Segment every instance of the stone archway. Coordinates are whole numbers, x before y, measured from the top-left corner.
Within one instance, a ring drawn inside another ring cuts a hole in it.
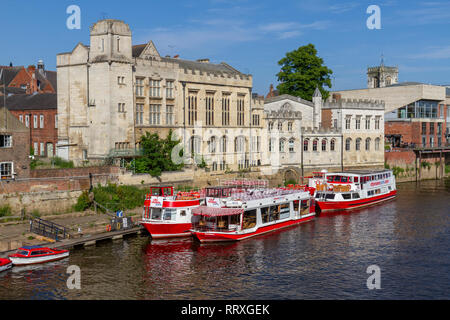
[[[300,180],[301,178],[301,172],[300,168],[294,167],[288,167],[283,170],[283,174],[284,182],[291,182],[296,181],[294,182],[298,184],[302,182]]]

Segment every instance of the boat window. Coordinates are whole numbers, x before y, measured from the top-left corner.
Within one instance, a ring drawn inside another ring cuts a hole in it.
[[[280,209],[281,209],[279,205],[276,206],[272,206],[271,205],[269,213],[270,211],[269,222],[279,220]]]
[[[157,220],[161,220],[162,214],[162,210],[159,208],[152,208],[151,219]]]
[[[351,194],[347,193],[343,193],[342,196],[344,200],[348,200],[351,199]]]
[[[354,182],[357,183],[359,182],[359,178],[358,177],[354,177]]]
[[[164,220],[176,220],[176,209],[164,209]]]
[[[298,212],[299,210],[299,200],[295,200],[293,203],[293,210],[294,212]],[[317,198],[317,195],[316,196]]]
[[[349,181],[348,177],[344,176],[342,177],[341,178],[341,182],[345,182],[343,183],[349,182]]]
[[[47,254],[47,252],[45,251],[33,251],[32,253],[31,251],[31,256],[40,255]]]
[[[316,193],[316,197],[314,198],[321,198],[322,197],[322,193]]]
[[[24,256],[28,256],[29,252],[27,251],[18,251],[17,254],[24,255]]]
[[[290,215],[290,207],[289,203],[285,203],[287,204],[282,204],[280,207],[280,219],[285,219],[289,217]]]
[[[301,205],[301,215],[304,215],[309,214],[310,201],[308,200],[302,200]]]
[[[335,194],[331,193],[330,194],[326,194],[326,197],[324,198],[329,199],[334,199],[335,198]]]
[[[341,177],[339,176],[335,176],[334,178],[334,182],[340,182],[341,181]]]
[[[252,209],[254,210],[248,210],[244,212],[243,219],[243,229],[247,229],[252,228],[256,226],[256,209]]]
[[[375,189],[375,194],[380,194],[381,193],[381,189],[377,189],[376,191]]]
[[[263,223],[268,223],[270,220],[269,207],[264,207],[260,209],[261,211],[262,224]]]
[[[359,199],[360,197],[358,193],[353,193],[352,196],[353,199]]]
[[[328,176],[327,178],[327,182],[333,182],[334,176]]]
[[[388,185],[388,189],[391,190],[392,190],[390,185],[389,187]]]
[[[186,210],[180,210],[180,216],[186,216]]]

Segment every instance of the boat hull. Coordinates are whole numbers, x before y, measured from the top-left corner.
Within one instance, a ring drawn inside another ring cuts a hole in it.
[[[0,265],[0,272],[1,272],[11,269],[13,265],[12,262],[6,262]]]
[[[278,223],[266,226],[259,227],[258,229],[253,232],[243,233],[228,233],[212,232],[208,232],[192,231],[193,236],[202,243],[209,242],[221,242],[238,241],[246,239],[264,234],[275,231],[285,228],[297,225],[314,219],[315,215],[313,214],[306,216],[298,219],[285,221]]]
[[[24,265],[38,264],[45,263],[55,261],[63,259],[69,256],[69,252],[65,252],[61,253],[47,256],[37,257],[28,257],[24,258],[20,257],[10,257],[11,262],[12,261],[13,265],[19,266]]]
[[[320,212],[346,211],[358,209],[364,207],[375,205],[382,202],[390,200],[395,198],[398,191],[394,190],[389,193],[382,195],[369,198],[355,200],[349,201],[316,201],[316,205],[320,208]]]
[[[172,238],[187,237],[191,236],[190,228],[191,230],[192,224],[190,223],[162,223],[144,222],[140,222],[146,229],[150,234],[152,238],[157,239]]]

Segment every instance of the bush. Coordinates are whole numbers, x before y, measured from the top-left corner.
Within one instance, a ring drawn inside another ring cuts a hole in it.
[[[74,210],[78,212],[82,212],[86,210],[91,206],[91,202],[89,198],[89,193],[88,191],[84,191],[80,196],[77,201],[77,203],[73,206]]]
[[[52,165],[59,168],[74,168],[74,164],[73,161],[67,161],[59,157],[53,157],[51,161]]]
[[[421,167],[424,168],[431,169],[431,165],[432,167],[431,163],[427,162],[428,161],[424,161],[421,163]]]
[[[11,206],[7,205],[5,206],[0,207],[0,217],[2,217],[11,216],[12,212]]]
[[[293,185],[297,184],[297,181],[294,179],[290,179],[286,181],[285,182],[285,187],[289,185]]]
[[[99,185],[92,190],[96,202],[112,211],[131,209],[144,206],[145,196],[150,191],[147,189],[143,189],[133,186],[118,186],[114,184],[109,184],[106,186]],[[89,198],[89,194],[86,190],[78,199],[76,204],[74,205],[74,209],[78,211],[83,211],[89,208],[92,204]],[[103,211],[103,209],[99,207],[99,210]]]

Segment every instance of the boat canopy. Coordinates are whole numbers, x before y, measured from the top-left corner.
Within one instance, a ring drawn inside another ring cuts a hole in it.
[[[200,215],[202,216],[213,217],[225,216],[238,215],[244,213],[244,209],[240,208],[219,208],[203,206],[199,206],[199,207],[192,209],[192,213],[195,217]]]

